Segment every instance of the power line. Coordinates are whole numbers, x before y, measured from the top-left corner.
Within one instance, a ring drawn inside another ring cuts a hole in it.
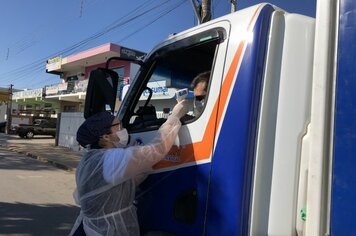
[[[28,64],[23,67],[4,73],[0,75],[1,77],[4,76],[18,72],[26,71],[34,66],[39,65],[37,64],[43,63],[49,58],[53,57],[57,55],[63,55],[72,51],[76,48],[83,45],[96,38],[100,36],[104,33],[110,32],[112,30],[116,27],[118,27],[134,19],[143,15],[143,14],[134,16],[125,21],[120,24],[117,24],[118,20],[122,20],[125,17],[131,15],[129,14],[138,10],[144,6],[146,4],[141,4],[136,8],[132,11],[121,17],[113,23],[106,27],[102,30],[87,38],[63,50],[62,50],[40,59],[32,63]],[[158,6],[155,6],[148,10],[152,10]]]
[[[121,42],[127,39],[133,35],[144,29],[148,26],[152,24],[163,17],[164,16],[170,13],[174,10],[176,9],[186,2],[186,0],[182,0],[180,3],[176,4],[173,8],[167,9],[164,11],[162,11],[160,15],[149,22],[138,29],[134,31],[128,35],[124,37],[115,43],[117,43]]]
[[[24,66],[2,74],[0,76],[5,77],[10,75],[18,77],[15,80],[19,80],[26,76],[30,73],[37,72],[43,68],[43,65],[47,59],[53,57],[57,55],[65,54],[71,52],[80,47],[84,46],[95,39],[104,35],[122,26],[140,18],[149,13],[163,6],[173,0],[167,0],[162,3],[157,4],[146,10],[130,17],[132,13],[138,12],[142,9],[145,9],[145,4],[147,7],[147,3],[140,5],[132,11],[125,15],[126,16],[121,17],[106,27],[102,30],[91,36],[65,49],[46,57]],[[150,4],[154,1],[149,1]],[[125,17],[129,17],[127,20]],[[13,80],[11,78],[7,80]],[[153,22],[157,20],[156,18]],[[129,38],[132,34],[128,36]],[[171,9],[174,10],[174,8]]]
[[[52,26],[52,21],[51,24],[43,25],[38,27],[34,30],[33,30],[31,34],[28,34],[23,37],[19,40],[14,42],[7,46],[13,51],[12,56],[12,57],[20,54],[24,51],[30,48],[38,43],[43,40],[43,37],[44,33],[45,35],[44,39],[48,34],[48,32],[42,33],[44,32],[41,32],[43,28],[45,28],[49,26]],[[61,24],[61,25],[65,25],[78,19],[78,17],[73,17]],[[89,7],[94,4],[97,0],[93,0],[85,5]]]
[[[8,96],[7,109],[7,118],[6,129],[6,133],[9,134],[11,129],[12,117],[12,103],[13,87],[15,85],[11,84],[9,90]]]
[[[46,81],[40,81],[36,83],[32,84],[32,87],[35,87],[41,85],[50,81],[56,81],[54,80],[58,81],[58,77],[52,77],[54,76],[51,77],[46,79]],[[47,83],[46,85],[48,85]]]

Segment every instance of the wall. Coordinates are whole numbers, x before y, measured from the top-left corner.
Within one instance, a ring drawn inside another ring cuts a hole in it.
[[[84,121],[83,113],[79,112],[63,112],[61,114],[59,130],[58,142],[58,146],[68,147],[69,148],[73,150],[78,151],[80,146],[79,145],[76,140],[76,134],[77,130],[79,127]]]
[[[60,109],[63,113],[62,114],[65,112],[65,113],[69,112],[67,113],[72,112],[76,112],[80,111],[80,106],[81,108],[80,104],[82,103],[76,102],[62,101],[60,107]],[[67,106],[73,106],[73,110],[71,111],[65,111],[65,108]],[[83,103],[84,105],[84,102]]]

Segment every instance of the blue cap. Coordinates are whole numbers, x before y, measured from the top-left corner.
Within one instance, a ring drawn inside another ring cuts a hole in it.
[[[76,138],[80,145],[84,147],[95,144],[98,142],[101,136],[108,133],[112,125],[112,123],[115,117],[111,113],[107,112],[99,112],[87,118],[79,128],[77,132],[77,136]]]

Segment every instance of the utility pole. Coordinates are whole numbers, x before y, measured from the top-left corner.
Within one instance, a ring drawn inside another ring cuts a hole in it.
[[[9,90],[8,96],[7,109],[7,118],[6,129],[6,133],[9,134],[10,132],[12,120],[12,100],[13,88],[13,84],[11,84]]]
[[[80,14],[80,17],[82,17],[83,10],[84,0],[81,0]]]
[[[237,8],[237,0],[231,0],[231,13],[236,12]]]
[[[198,24],[204,23],[210,20],[211,20],[211,0],[202,0],[201,3],[202,4],[196,4],[198,3],[194,0],[191,0],[191,1],[195,15],[196,15],[198,22]]]
[[[207,22],[211,20],[211,0],[202,0],[201,7],[201,22],[203,23]]]
[[[8,60],[9,56],[9,48],[7,48],[6,60]]]

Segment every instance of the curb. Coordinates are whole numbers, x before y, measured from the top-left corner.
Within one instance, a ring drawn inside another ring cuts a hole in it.
[[[29,157],[33,159],[35,159],[45,163],[48,163],[58,168],[66,171],[71,172],[75,171],[75,169],[71,167],[67,166],[64,164],[51,160],[48,159],[44,157],[42,157],[32,153],[19,150],[16,148],[11,147],[7,147],[8,150],[22,154],[24,154]]]

